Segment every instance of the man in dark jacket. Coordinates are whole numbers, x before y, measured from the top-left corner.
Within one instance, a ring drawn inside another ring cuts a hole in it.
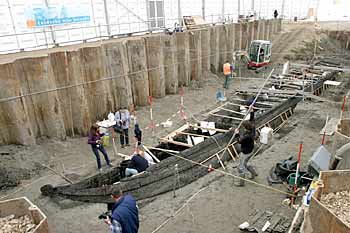
[[[245,182],[244,183],[245,174],[250,173],[251,175],[250,179],[253,179],[258,175],[255,170],[253,166],[249,165],[248,164],[249,160],[252,158],[254,150],[254,142],[256,134],[255,127],[253,119],[248,120],[250,121],[244,121],[242,124],[244,131],[241,135],[238,129],[235,130],[236,136],[237,141],[240,143],[241,147],[241,151],[240,155],[238,171],[239,175],[242,179],[240,179],[238,186],[244,186]]]
[[[115,203],[112,209],[111,216],[104,221],[110,226],[111,233],[137,233],[139,228],[138,207],[137,209],[136,201],[134,197],[128,194],[124,196],[122,192],[118,187],[117,189],[113,190],[111,196]]]
[[[135,175],[144,171],[148,168],[148,161],[139,153],[133,155],[125,171],[125,175],[128,177],[129,176]]]

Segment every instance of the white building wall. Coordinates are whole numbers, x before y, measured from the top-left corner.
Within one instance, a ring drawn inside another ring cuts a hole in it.
[[[178,13],[178,0],[165,0],[164,3],[165,24],[165,26],[168,28],[174,27],[175,23],[179,22]]]
[[[2,20],[0,22],[0,53],[7,53],[11,51],[17,52],[21,49],[29,50],[37,48],[45,48],[48,43],[50,48],[56,43],[61,44],[80,43],[84,40],[88,40],[92,39],[97,40],[104,37],[149,30],[148,9],[148,0],[47,0],[49,5],[58,5],[63,4],[68,5],[80,4],[85,6],[90,10],[91,21],[87,23],[72,24],[66,25],[43,28],[29,28],[26,26],[25,11],[25,7],[29,5],[44,5],[46,0],[0,0],[0,16]],[[282,13],[282,3],[285,2],[283,15],[288,19],[296,18],[306,18],[309,8],[315,8],[319,2],[318,20],[338,20],[341,18],[346,19],[350,18],[350,0],[254,0],[254,10],[258,17],[268,19],[273,18],[273,11],[277,9],[281,17]],[[205,0],[205,18],[208,23],[223,22],[222,7],[224,1],[224,17],[226,21],[231,21],[236,22],[238,17],[238,1],[240,1],[240,14],[246,15],[252,12],[252,0]],[[164,0],[164,5],[165,27],[172,28],[178,20],[179,14],[183,15],[202,15],[203,0],[165,0]],[[107,8],[110,35],[108,33],[106,13]],[[178,4],[180,1],[181,5],[181,11],[179,13]]]

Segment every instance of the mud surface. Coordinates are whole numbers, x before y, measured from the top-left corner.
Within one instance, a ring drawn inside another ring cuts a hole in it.
[[[252,160],[259,174],[255,181],[259,184],[248,184],[244,187],[235,187],[233,177],[212,172],[193,183],[177,190],[175,199],[171,192],[140,204],[140,233],[152,232],[178,210],[196,193],[203,188],[201,192],[194,196],[182,210],[163,227],[158,232],[170,233],[181,232],[240,232],[237,226],[248,219],[254,209],[267,210],[284,214],[292,219],[295,211],[282,205],[282,201],[286,198],[284,185],[272,185],[273,190],[267,186],[266,177],[271,167],[276,163],[291,156],[297,156],[299,144],[303,142],[302,163],[303,170],[307,165],[308,160],[321,143],[322,137],[319,133],[323,127],[327,117],[339,118],[342,99],[335,99],[339,90],[328,90],[323,97],[328,98],[334,98],[335,104],[313,100],[308,100],[298,105],[294,114],[287,123],[274,137],[273,145]],[[81,203],[57,198],[53,199],[41,196],[39,190],[41,186],[50,183],[54,185],[65,184],[63,179],[41,165],[48,166],[74,180],[81,179],[97,172],[95,159],[90,148],[86,142],[87,138],[70,138],[65,141],[47,140],[43,139],[38,145],[29,147],[15,146],[0,147],[0,171],[9,178],[4,181],[12,183],[0,191],[0,200],[21,196],[26,196],[43,210],[48,217],[51,232],[58,233],[89,232],[93,233],[108,232],[107,226],[98,220],[97,216],[105,210],[105,205]],[[153,113],[155,123],[163,122],[170,118],[174,125],[170,128],[155,127],[154,131],[145,128],[150,125],[149,109],[145,107],[136,110],[138,121],[143,129],[145,145],[156,145],[159,137],[163,136],[181,126],[183,122],[179,113],[180,95],[169,95],[163,98],[154,100]],[[203,114],[216,106],[215,94],[218,88],[222,87],[224,78],[211,75],[200,87],[195,83],[185,90],[184,101],[187,117],[204,118]],[[274,52],[284,53],[298,46],[298,41],[312,39],[312,35],[309,24],[299,26],[293,24],[284,31],[289,36],[281,35],[274,39],[275,48]],[[226,95],[234,93],[240,86],[245,88],[262,85],[263,78],[246,80],[234,79]],[[326,147],[332,153],[349,140],[338,135],[326,138]],[[122,159],[113,154],[113,150],[110,146],[107,151],[114,164]],[[245,70],[241,73],[246,77],[257,77],[262,75],[254,72]],[[117,139],[118,152],[125,154],[133,153],[131,147],[121,149]],[[233,163],[227,163],[226,168],[228,173],[236,174]],[[274,60],[275,64],[283,62],[283,55],[278,55]],[[283,46],[286,38],[294,38],[287,46]],[[349,81],[339,76],[338,80],[344,82]],[[107,169],[103,160],[103,169]],[[16,188],[8,187],[18,184]]]

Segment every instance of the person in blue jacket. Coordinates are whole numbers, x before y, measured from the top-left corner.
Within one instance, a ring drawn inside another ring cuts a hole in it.
[[[111,214],[104,222],[110,226],[110,233],[137,233],[139,228],[139,224],[138,209],[135,198],[131,194],[123,195],[121,188],[117,188],[112,191],[111,197],[115,202],[115,203],[112,209]]]

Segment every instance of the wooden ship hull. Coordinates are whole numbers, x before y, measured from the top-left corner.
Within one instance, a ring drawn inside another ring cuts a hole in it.
[[[244,114],[240,112],[240,108],[245,105],[245,99],[233,99],[211,111],[207,115],[207,121],[215,122],[215,129],[211,128],[209,129],[216,133],[212,135],[208,132],[209,128],[196,125],[187,124],[165,137],[160,139],[161,143],[155,147],[148,147],[149,151],[161,161],[150,167],[144,172],[135,176],[125,178],[121,178],[121,167],[116,167],[106,172],[92,176],[81,181],[73,184],[58,186],[46,185],[40,188],[43,195],[52,196],[58,196],[78,201],[98,203],[111,203],[114,201],[109,197],[113,188],[119,186],[126,193],[130,193],[138,200],[149,198],[180,188],[194,181],[208,173],[207,168],[198,164],[209,166],[210,163],[213,168],[225,168],[223,162],[230,160],[236,160],[240,151],[239,145],[234,142],[230,144],[227,150],[225,149],[234,133],[228,129],[237,127]],[[299,93],[295,92],[294,94],[283,95],[277,95],[272,97],[267,100],[259,97],[256,104],[255,121],[258,133],[262,127],[267,126],[277,131],[286,123],[288,118],[292,115],[295,107],[304,98]],[[320,76],[313,83],[313,87],[309,86],[305,86],[305,90],[318,89],[322,86],[324,81],[333,77],[334,73],[330,73],[324,76]],[[188,138],[201,136],[205,140],[197,144],[189,142]],[[196,163],[187,161],[181,158],[186,158]],[[245,96],[244,92],[240,92],[241,96]]]

